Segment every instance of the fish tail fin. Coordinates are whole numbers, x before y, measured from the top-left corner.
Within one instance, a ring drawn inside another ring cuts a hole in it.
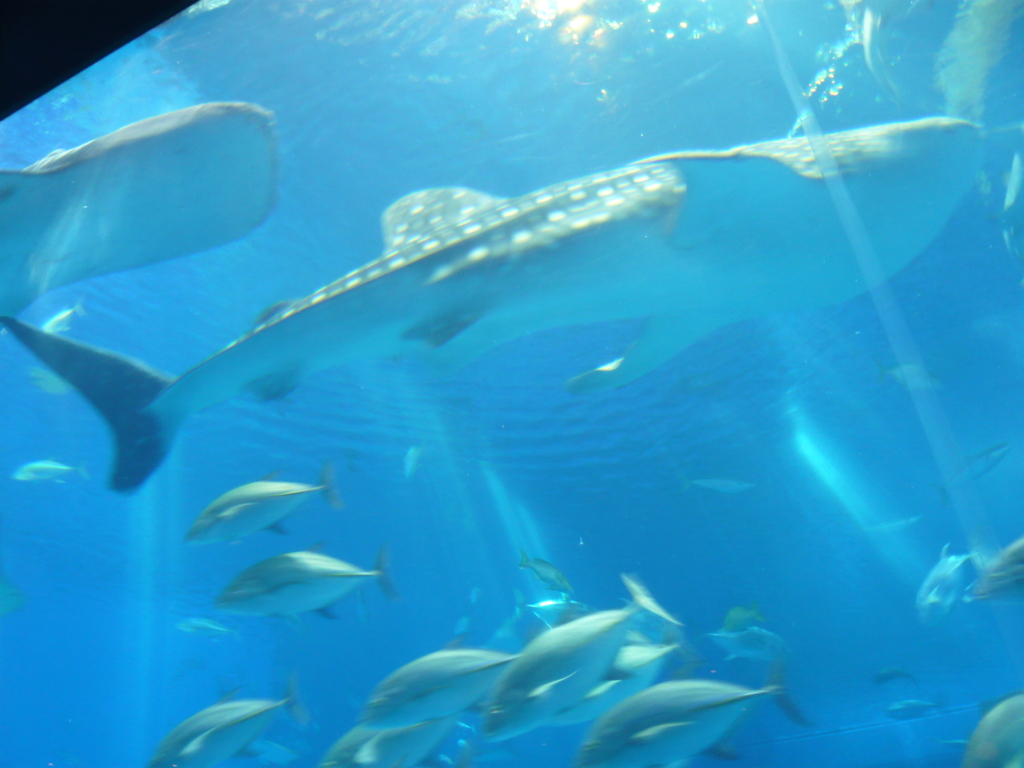
[[[785,716],[793,722],[804,727],[811,727],[812,723],[804,716],[790,695],[786,683],[786,671],[785,660],[774,661],[770,669],[766,688],[773,689],[775,701]]]
[[[97,347],[49,333],[10,317],[0,317],[0,323],[41,360],[82,394],[104,418],[114,434],[116,445],[116,459],[108,482],[115,491],[131,492],[141,485],[163,460],[171,444],[176,424],[167,424],[147,408],[172,382],[172,378],[149,367],[137,360]]]
[[[321,472],[320,479],[321,489],[330,506],[334,509],[339,511],[344,509],[344,503],[337,489],[333,464],[330,460],[324,462]]]
[[[520,548],[519,550],[520,554],[519,568],[529,568],[531,564],[531,559],[524,550]]]
[[[285,707],[294,720],[305,727],[310,721],[310,715],[307,709],[299,697],[296,672],[292,672],[289,679],[285,697]]]
[[[399,595],[390,577],[390,557],[386,545],[382,545],[378,552],[375,565],[375,569],[377,573],[377,579],[379,587],[388,599],[393,600],[399,599]]]
[[[675,618],[657,602],[635,574],[619,574],[622,580],[630,594],[635,605],[654,614],[675,625],[682,626],[682,623]]]

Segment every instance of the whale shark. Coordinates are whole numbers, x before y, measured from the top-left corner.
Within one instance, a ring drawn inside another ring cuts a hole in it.
[[[176,378],[113,352],[39,330],[8,316],[0,319],[10,332],[90,401],[113,430],[117,451],[109,483],[116,491],[133,491],[160,465],[181,423],[191,414],[246,392],[268,399],[283,395],[310,372],[356,360],[418,355],[443,375],[500,344],[541,329],[628,318],[646,319],[646,327],[624,354],[566,382],[571,392],[582,393],[620,387],[655,368],[710,331],[730,323],[773,313],[830,306],[854,297],[867,288],[807,138],[793,138],[746,145],[728,150],[673,152],[506,199],[468,188],[438,188],[409,193],[382,214],[384,254],[302,299],[277,306],[239,339]],[[935,117],[827,134],[825,138],[887,277],[902,268],[939,233],[982,167],[983,134],[978,125],[958,119]]]
[[[249,103],[206,103],[142,120],[70,150],[56,150],[21,171],[0,170],[0,313],[14,316],[44,292],[81,280],[206,250],[241,237],[263,221],[275,202],[277,156],[272,113]]]

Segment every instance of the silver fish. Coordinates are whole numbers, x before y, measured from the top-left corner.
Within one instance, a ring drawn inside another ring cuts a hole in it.
[[[226,635],[237,635],[236,630],[231,629],[212,619],[201,617],[190,617],[179,622],[175,627],[181,631],[214,639],[218,639]]]
[[[551,563],[541,558],[531,558],[520,548],[520,555],[519,568],[531,570],[536,576],[552,590],[566,594],[571,593],[573,589],[569,581],[561,571]]]
[[[380,730],[358,725],[336,741],[320,761],[319,768],[411,768],[419,764],[433,752],[456,724],[458,715],[424,722],[409,727]]]
[[[774,662],[785,658],[788,652],[785,642],[777,635],[760,627],[752,626],[740,631],[733,632],[722,630],[707,635],[729,653],[726,659],[739,658],[747,658]]]
[[[403,666],[384,679],[374,690],[363,714],[363,724],[372,728],[399,728],[461,712],[469,708],[484,696],[507,665],[518,656],[483,649],[453,648],[435,652],[419,658]]]
[[[12,479],[20,481],[37,482],[50,480],[60,483],[64,482],[63,478],[70,473],[76,472],[88,480],[89,475],[83,467],[74,467],[52,460],[39,460],[24,464],[16,469],[12,475]]]
[[[590,729],[576,757],[575,768],[644,768],[669,764],[685,759],[713,747],[732,731],[740,719],[761,697],[779,692],[774,686],[756,690],[723,682],[703,680],[679,680],[659,684],[631,696],[608,711]]]
[[[901,720],[908,720],[922,717],[939,708],[939,704],[934,702],[915,699],[908,699],[892,703],[886,707],[886,715],[892,719]]]
[[[689,484],[716,491],[720,493],[730,494],[739,493],[753,488],[755,484],[749,482],[727,478],[710,478],[706,479],[698,479],[690,481]]]
[[[1017,694],[1004,699],[987,712],[975,729],[968,743],[961,768],[1013,768],[1024,764],[1024,694]]]
[[[333,466],[328,462],[324,465],[319,485],[277,481],[266,479],[242,485],[220,496],[203,510],[186,535],[186,540],[193,543],[205,543],[230,541],[268,528],[284,533],[279,522],[289,515],[314,492],[322,492],[334,509],[342,509],[342,504],[334,485]]]
[[[81,315],[86,313],[80,301],[76,305],[64,309],[56,313],[41,324],[40,329],[45,332],[50,333],[60,333],[69,331],[72,317],[77,314]]]
[[[241,237],[262,222],[273,206],[276,192],[276,151],[272,114],[255,105],[242,103],[207,103],[149,118],[69,150],[56,150],[22,171],[0,171],[0,314],[14,315],[46,291],[81,280],[206,250]]]
[[[623,609],[592,613],[556,627],[534,638],[505,670],[496,683],[485,708],[482,733],[490,740],[504,740],[525,732],[544,723],[557,714],[577,704],[607,675],[625,638],[629,620],[641,609],[656,609],[659,615],[668,615],[650,596],[634,578],[623,576],[634,602]]]
[[[393,597],[395,593],[388,574],[386,550],[382,548],[378,555],[375,569],[369,571],[311,550],[288,553],[265,560],[243,571],[226,587],[217,600],[217,608],[237,614],[263,616],[293,616],[306,611],[318,611],[327,614],[329,606],[367,581],[375,579],[387,596]]]
[[[173,378],[107,351],[41,332],[10,317],[0,319],[11,333],[84,394],[111,423],[119,447],[110,485],[120,491],[133,491],[160,465],[178,427],[189,415],[245,392],[273,398],[313,371],[361,359],[419,356],[440,374],[454,370],[499,344],[543,329],[618,319],[647,318],[646,328],[627,353],[571,379],[566,385],[575,394],[620,387],[647,373],[715,329],[750,317],[831,306],[864,292],[865,281],[806,138],[791,138],[717,151],[671,152],[615,170],[564,182],[510,200],[463,188],[432,189],[407,195],[383,213],[384,255],[297,302],[181,376]],[[902,268],[937,235],[979,172],[983,148],[978,126],[951,118],[928,118],[831,134],[825,136],[887,277]]]
[[[304,719],[292,683],[285,698],[279,701],[254,699],[231,700],[230,695],[216,704],[201,711],[179,724],[160,742],[148,764],[149,768],[210,768],[242,752],[270,723],[278,709],[288,706],[297,718]]]
[[[925,624],[934,623],[949,612],[955,604],[962,600],[964,588],[964,582],[962,566],[970,559],[970,555],[949,555],[949,545],[947,543],[941,550],[939,560],[929,572],[919,588],[916,598],[916,608],[919,621]]]
[[[679,648],[677,644],[632,643],[624,645],[619,649],[607,678],[598,683],[580,702],[560,712],[550,719],[549,723],[555,725],[566,725],[584,722],[595,719],[623,700],[651,685],[663,669],[667,656]]]

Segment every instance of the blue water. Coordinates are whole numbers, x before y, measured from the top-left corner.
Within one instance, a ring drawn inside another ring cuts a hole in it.
[[[29,596],[24,607],[0,619],[0,764],[3,768],[139,766],[171,727],[241,685],[241,696],[278,698],[293,671],[313,720],[305,728],[281,715],[263,736],[297,754],[294,766],[315,766],[330,744],[354,724],[366,695],[389,671],[448,642],[467,615],[470,645],[486,645],[515,608],[515,589],[530,601],[551,595],[518,564],[517,546],[555,562],[573,580],[576,598],[600,609],[621,606],[620,572],[637,572],[660,602],[677,614],[706,662],[696,674],[758,687],[765,665],[731,659],[706,638],[731,607],[756,600],[770,628],[792,649],[788,686],[815,725],[803,730],[762,705],[732,739],[747,766],[958,765],[983,701],[1023,686],[1019,605],[963,604],[935,626],[919,625],[913,608],[917,587],[947,541],[957,553],[970,546],[955,510],[934,487],[943,483],[908,391],[877,369],[895,363],[872,302],[864,295],[838,307],[758,319],[719,329],[622,390],[579,398],[565,393],[560,382],[622,353],[638,328],[626,322],[534,334],[492,350],[448,380],[436,380],[414,362],[382,361],[317,372],[284,399],[262,404],[237,398],[189,419],[167,463],[135,496],[118,495],[103,486],[111,450],[106,428],[84,400],[34,388],[26,372],[39,363],[7,335],[0,338],[0,458],[3,573]],[[0,124],[0,167],[15,169],[143,118],[206,101],[252,101],[274,111],[280,152],[279,198],[269,219],[248,236],[214,251],[91,280],[44,294],[19,316],[36,324],[81,300],[69,335],[180,373],[240,335],[267,304],[307,294],[380,254],[379,214],[402,194],[433,186],[466,186],[507,197],[674,149],[724,147],[785,136],[796,119],[767,36],[745,3],[596,1],[558,15],[556,3],[326,0],[236,1],[172,20]],[[993,193],[971,190],[936,240],[889,283],[931,373],[956,447],[966,456],[1007,441],[1008,457],[972,487],[996,542],[1017,539],[1024,482],[1024,302],[1020,266],[1007,252],[995,221],[1012,152],[1003,148],[986,161]],[[827,48],[850,36],[839,4],[799,1],[768,5],[802,84],[834,65],[837,96],[809,99],[826,132],[941,113],[944,99],[932,83],[935,57],[954,20],[952,3],[917,9],[886,27],[885,50],[904,98],[897,105],[870,75],[859,45],[830,60]],[[337,621],[307,613],[299,622],[220,615],[212,600],[234,574],[258,560],[319,543],[330,554],[369,568],[381,543],[389,546],[401,602],[389,603],[373,588],[336,606]],[[335,462],[345,511],[313,499],[287,521],[288,536],[260,533],[231,544],[187,548],[182,539],[195,515],[218,494],[278,469],[289,480],[313,482],[326,458]],[[568,766],[586,727],[540,728],[480,754],[508,766]],[[984,118],[990,127],[1021,119],[1024,37],[1018,25],[989,81]],[[48,457],[88,470],[62,483],[7,480],[18,465]],[[885,716],[886,705],[908,697],[941,702],[928,717],[898,722]],[[216,640],[175,629],[180,620],[213,617],[238,634]],[[754,484],[734,495],[686,484],[687,479],[726,477]],[[921,682],[874,685],[872,675],[884,666],[906,668]],[[404,459],[412,447],[423,449],[416,471],[406,478]],[[919,516],[921,520],[891,534],[871,529]],[[456,739],[475,739],[461,728],[440,749],[454,757]]]

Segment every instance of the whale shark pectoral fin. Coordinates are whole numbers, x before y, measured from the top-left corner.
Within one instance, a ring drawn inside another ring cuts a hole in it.
[[[719,324],[693,323],[692,318],[684,318],[677,316],[652,316],[645,330],[623,357],[572,378],[565,383],[566,389],[573,394],[582,394],[621,387],[647,373],[670,359],[698,338]]]
[[[480,317],[479,313],[469,312],[441,316],[429,319],[410,328],[403,334],[403,338],[410,340],[422,340],[432,349],[442,346],[474,324]]]

